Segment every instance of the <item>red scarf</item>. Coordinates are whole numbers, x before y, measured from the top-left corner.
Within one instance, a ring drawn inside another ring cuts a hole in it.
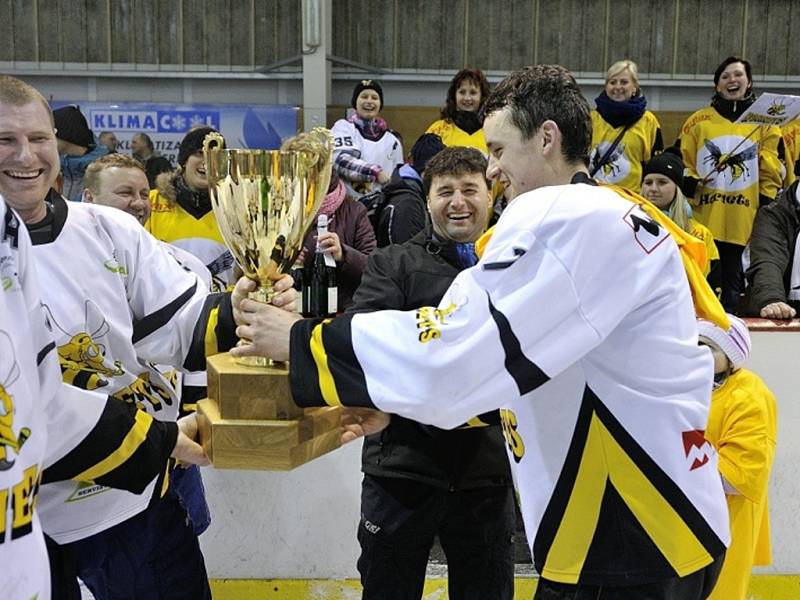
[[[340,180],[338,185],[329,193],[325,196],[318,214],[326,214],[329,218],[329,220],[345,199],[346,190],[344,185]]]

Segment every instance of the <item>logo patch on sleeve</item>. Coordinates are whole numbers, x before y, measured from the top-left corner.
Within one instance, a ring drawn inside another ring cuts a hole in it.
[[[706,464],[713,449],[711,445],[704,437],[705,431],[701,430],[691,430],[682,432],[682,436],[684,449],[687,459],[692,460],[689,470],[694,470]]]
[[[638,205],[633,205],[623,218],[624,222],[633,230],[635,240],[642,249],[648,254],[652,253],[657,247],[669,237],[669,232],[663,228],[643,210]]]

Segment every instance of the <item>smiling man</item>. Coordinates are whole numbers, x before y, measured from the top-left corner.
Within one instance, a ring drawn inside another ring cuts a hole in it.
[[[222,351],[236,343],[226,294],[209,294],[199,278],[183,269],[132,217],[110,207],[68,202],[52,188],[57,176],[59,161],[51,111],[43,97],[32,87],[12,77],[0,76],[0,195],[18,212],[31,236],[44,309],[52,331],[64,381],[83,390],[98,390],[120,402],[131,403],[160,421],[174,421],[179,413],[174,372],[165,372],[154,365],[170,365],[170,369],[195,370],[204,368],[206,347]],[[164,470],[148,481],[139,495],[109,488],[86,473],[81,481],[51,482],[45,473],[38,503],[43,529],[54,541],[48,548],[55,578],[53,598],[79,598],[76,575],[80,575],[97,600],[120,598],[209,598],[210,590],[200,546]],[[291,302],[295,295],[293,290],[283,297]],[[285,290],[291,279],[278,283]]]
[[[358,535],[362,550],[358,563],[364,600],[415,599],[421,598],[428,557],[437,534],[448,559],[448,596],[453,600],[473,598],[509,599],[513,597],[515,512],[513,489],[500,424],[477,421],[476,426],[448,431],[395,416],[387,429],[365,440],[362,461],[363,474],[361,513]],[[358,312],[388,309],[411,310],[437,304],[459,272],[477,263],[473,245],[486,228],[491,200],[485,176],[487,160],[474,148],[455,147],[442,150],[427,162],[423,178],[431,220],[424,229],[405,243],[390,245],[370,255],[350,312]]]
[[[728,321],[691,256],[704,257],[703,245],[678,229],[654,207],[620,189],[592,185],[585,168],[591,133],[589,108],[570,72],[557,65],[536,65],[509,74],[486,100],[484,129],[490,153],[487,175],[506,184],[513,198],[493,231],[478,240],[479,263],[458,275],[437,307],[350,315],[331,320],[301,320],[246,300],[243,293],[253,286],[241,280],[233,296],[239,333],[254,342],[235,354],[260,354],[289,361],[293,397],[300,406],[345,404],[362,408],[353,418],[352,435],[375,432],[389,413],[451,429],[482,413],[498,408],[535,566],[540,574],[536,599],[599,598],[607,599],[700,600],[708,596],[718,575],[729,536],[725,500],[715,458],[703,436],[710,403],[713,360],[707,349],[699,348],[695,312],[728,327]]]

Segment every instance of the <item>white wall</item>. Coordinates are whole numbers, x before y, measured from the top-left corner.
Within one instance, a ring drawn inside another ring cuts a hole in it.
[[[800,333],[753,332],[753,350],[747,366],[761,376],[778,399],[778,442],[775,461],[770,482],[770,506],[773,558],[773,565],[759,571],[800,574],[800,363]]]
[[[217,578],[357,578],[355,566],[359,551],[355,535],[359,517],[360,471],[360,443],[354,443],[288,473],[203,470],[213,517],[211,528],[201,537],[210,577]],[[779,440],[770,493],[774,564],[761,572],[800,573],[800,471],[800,369],[798,365],[800,333],[754,332],[753,350],[748,367],[760,374],[779,400]]]

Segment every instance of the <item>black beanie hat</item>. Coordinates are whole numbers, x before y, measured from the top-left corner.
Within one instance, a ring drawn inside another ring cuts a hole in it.
[[[179,166],[183,167],[190,156],[203,149],[203,143],[207,134],[216,131],[213,127],[203,126],[189,131],[184,137],[180,143],[177,162]]]
[[[94,137],[92,132],[89,128],[86,119],[80,110],[78,106],[70,105],[54,110],[53,115],[57,138],[70,143],[83,147],[90,148],[94,147]]]
[[[415,143],[410,152],[411,158],[411,166],[421,175],[424,171],[428,161],[445,148],[441,138],[435,134],[427,133],[420,136]]]
[[[669,148],[660,154],[654,157],[644,165],[642,179],[649,174],[656,173],[664,175],[674,182],[682,190],[684,174],[684,164],[679,154],[676,154],[676,149]]]
[[[377,92],[380,100],[380,110],[384,109],[384,100],[382,87],[377,81],[370,79],[361,80],[356,86],[355,86],[351,100],[351,106],[356,109],[356,102],[359,95],[364,89],[371,89]]]

